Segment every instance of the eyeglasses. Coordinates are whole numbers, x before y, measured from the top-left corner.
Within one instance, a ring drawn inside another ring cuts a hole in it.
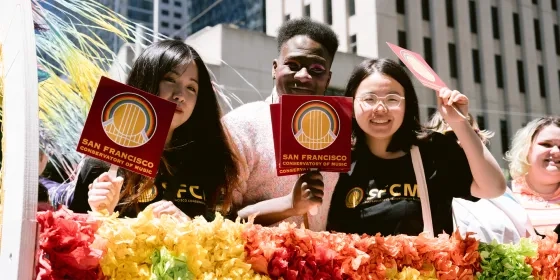
[[[360,102],[368,107],[372,107],[377,106],[378,102],[382,102],[387,108],[396,108],[400,106],[401,101],[405,99],[405,98],[397,94],[389,94],[384,97],[380,97],[375,94],[368,94],[357,98]]]

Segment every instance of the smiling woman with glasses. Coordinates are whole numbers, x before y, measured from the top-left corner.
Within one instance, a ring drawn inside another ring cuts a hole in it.
[[[452,138],[439,133],[429,131],[420,126],[418,99],[412,83],[404,68],[394,61],[387,59],[373,59],[364,61],[354,69],[347,85],[345,96],[354,98],[352,170],[346,174],[341,174],[332,198],[328,219],[327,230],[350,233],[393,235],[400,234],[417,235],[424,231],[436,235],[444,231],[448,233],[454,232],[451,203],[454,197],[469,199],[497,197],[504,193],[506,184],[498,164],[479,139],[467,120],[463,116],[468,115],[468,98],[459,92],[444,88],[437,93],[439,111],[461,142],[462,147]],[[452,106],[456,107],[461,113],[456,112]]]

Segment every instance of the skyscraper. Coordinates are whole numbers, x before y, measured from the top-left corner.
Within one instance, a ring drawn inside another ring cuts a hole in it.
[[[207,26],[213,26],[219,24],[232,24],[241,28],[256,31],[266,32],[266,17],[265,0],[197,0],[195,1],[187,1],[187,13],[188,17],[184,27],[188,36]]]
[[[113,52],[117,52],[122,43],[114,33],[99,29],[90,28],[87,26],[93,24],[86,18],[78,13],[70,11],[63,5],[60,4],[61,1],[53,0],[44,0],[38,2],[45,11],[53,14],[57,17],[69,23],[71,22],[75,27],[78,32],[94,37],[99,37]],[[116,12],[124,15],[126,1],[116,0],[97,0],[98,3]],[[56,65],[56,62],[50,62],[55,65]],[[70,37],[71,41],[74,38]]]

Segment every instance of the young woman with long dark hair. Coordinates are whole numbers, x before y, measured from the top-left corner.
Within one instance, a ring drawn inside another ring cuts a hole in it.
[[[143,51],[133,65],[126,84],[153,94],[177,104],[175,112],[166,142],[159,170],[155,180],[121,168],[117,178],[111,178],[107,172],[109,165],[104,162],[90,158],[86,159],[76,184],[74,198],[70,205],[70,209],[76,212],[99,211],[106,209],[110,212],[119,211],[121,216],[135,217],[137,213],[150,205],[155,215],[168,214],[180,217],[192,217],[200,215],[212,220],[214,211],[221,211],[226,214],[231,204],[232,190],[238,186],[238,153],[221,121],[222,114],[207,68],[198,53],[190,46],[180,41],[172,40],[165,40],[153,44]]]

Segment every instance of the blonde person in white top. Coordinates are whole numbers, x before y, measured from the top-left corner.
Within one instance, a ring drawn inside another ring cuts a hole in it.
[[[538,234],[543,235],[555,231],[560,223],[560,116],[550,116],[533,120],[517,132],[512,141],[511,148],[506,155],[506,159],[510,162],[510,173],[513,179],[512,184],[512,190],[516,198],[527,211],[532,224]]]

